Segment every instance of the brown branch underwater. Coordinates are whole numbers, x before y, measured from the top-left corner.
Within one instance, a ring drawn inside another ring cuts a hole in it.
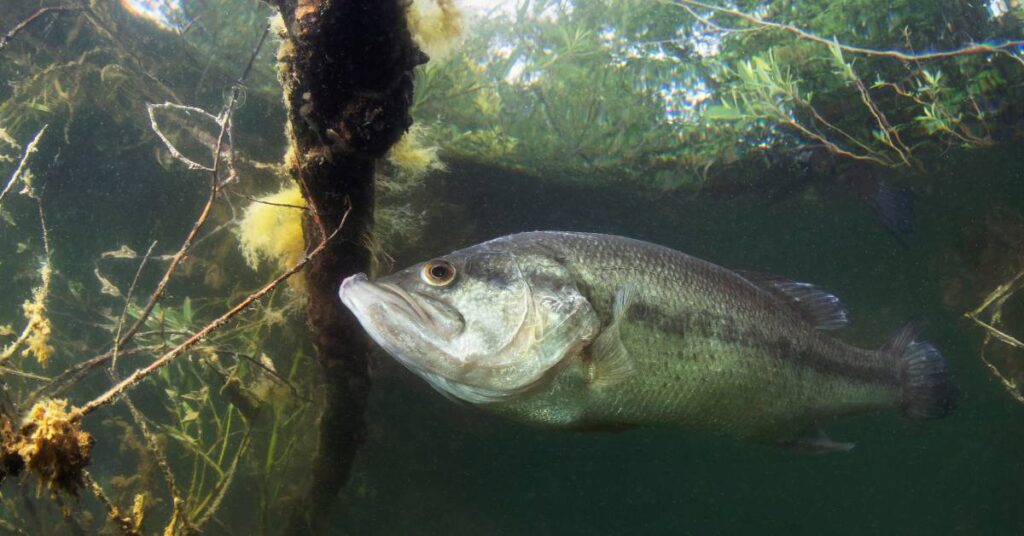
[[[177,357],[221,327],[300,270],[310,261],[318,256],[344,225],[351,208],[349,206],[340,225],[328,236],[319,243],[316,248],[289,269],[258,290],[254,292],[216,319],[211,322],[173,349],[164,354],[148,366],[137,370],[101,395],[72,411],[73,418],[80,418],[113,401],[122,393],[172,361]]]
[[[14,26],[11,30],[0,36],[0,50],[3,50],[13,39],[16,35],[42,16],[51,13],[58,13],[72,11],[83,11],[84,8],[71,6],[53,6],[40,8],[35,12],[24,20]]]
[[[947,58],[964,55],[984,53],[993,53],[1007,56],[1024,65],[1024,59],[1009,51],[1024,46],[1024,40],[1009,40],[994,44],[974,43],[959,48],[918,53],[894,49],[879,49],[842,44],[833,39],[827,39],[795,26],[764,19],[736,9],[704,3],[698,0],[668,0],[669,3],[683,7],[695,7],[738,18],[756,26],[781,30],[792,34],[802,39],[828,46],[837,46],[844,52],[860,55],[893,58],[901,61],[912,62]]]

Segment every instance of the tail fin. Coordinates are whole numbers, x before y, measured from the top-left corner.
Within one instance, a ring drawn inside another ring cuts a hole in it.
[[[897,360],[901,393],[899,405],[906,416],[921,419],[946,417],[956,409],[959,390],[952,382],[947,362],[936,348],[931,343],[914,341],[920,327],[912,323],[901,329],[883,349]]]

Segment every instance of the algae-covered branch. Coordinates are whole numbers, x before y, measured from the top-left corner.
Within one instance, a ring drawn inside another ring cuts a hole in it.
[[[413,42],[406,23],[404,3],[396,0],[282,0],[275,2],[280,11],[278,66],[288,113],[289,152],[287,166],[300,186],[311,212],[306,227],[309,241],[338,225],[346,211],[351,210],[350,222],[307,271],[308,314],[326,387],[319,442],[308,498],[292,519],[290,532],[298,534],[315,525],[348,477],[353,458],[365,434],[364,412],[368,395],[367,342],[358,325],[337,300],[337,286],[343,276],[370,270],[376,163],[413,123],[409,113],[413,98],[413,69],[427,60]]]

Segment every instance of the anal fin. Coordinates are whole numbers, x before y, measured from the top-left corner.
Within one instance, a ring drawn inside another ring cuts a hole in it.
[[[828,437],[824,430],[819,426],[815,425],[806,435],[795,440],[785,443],[785,446],[798,450],[813,453],[819,453],[848,452],[855,447],[855,443],[843,442],[837,442]]]

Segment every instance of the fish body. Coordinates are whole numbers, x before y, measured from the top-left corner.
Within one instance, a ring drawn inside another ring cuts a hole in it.
[[[649,425],[667,425],[761,441],[841,447],[818,433],[818,423],[833,417],[896,407],[911,417],[941,417],[953,411],[956,395],[945,360],[931,344],[913,341],[914,329],[905,329],[879,351],[848,346],[828,332],[846,324],[846,313],[835,297],[811,285],[762,274],[733,271],[668,248],[624,237],[566,232],[532,232],[499,238],[417,265],[372,283],[360,274],[344,281],[339,295],[371,335],[389,353],[447,395],[524,422],[557,428],[608,429]]]

